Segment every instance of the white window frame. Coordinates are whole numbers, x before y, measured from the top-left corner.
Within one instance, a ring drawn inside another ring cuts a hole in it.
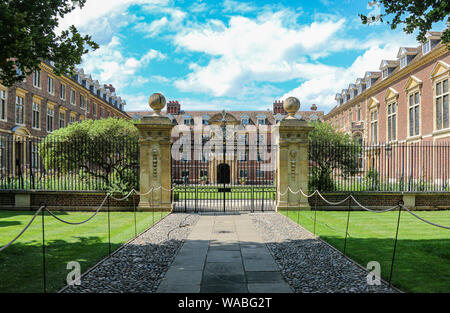
[[[5,121],[7,121],[7,98],[8,94],[6,90],[0,89],[0,120]]]
[[[420,121],[421,112],[420,111],[421,96],[419,90],[415,89],[408,93],[407,101],[408,103],[408,114],[407,112],[408,120],[408,137],[412,137],[419,136],[421,132]],[[411,111],[413,115],[411,117]]]
[[[25,121],[25,98],[21,96],[17,95],[16,94],[15,109],[15,124],[20,125],[24,125]],[[20,110],[21,116],[20,121],[18,121],[18,109]]]
[[[63,112],[59,112],[58,121],[58,125],[60,129],[66,127],[66,113],[64,110]],[[63,122],[62,126],[61,123],[61,122]],[[61,118],[62,117],[64,118]]]
[[[435,122],[435,129],[437,131],[450,129],[450,115],[449,117],[450,112],[449,96],[450,96],[449,89],[449,83],[450,79],[447,77],[442,79],[435,82],[435,90],[434,103],[435,109],[434,107],[435,114],[434,118]],[[445,111],[444,100],[447,99],[446,109],[447,115],[447,125],[444,124],[444,117]],[[438,125],[438,108],[439,108],[441,115],[440,121],[440,125]],[[444,81],[447,85],[447,91],[444,91]]]
[[[424,55],[430,52],[431,50],[431,40],[429,40],[423,44],[422,47],[422,51],[423,55]]]
[[[55,112],[54,108],[50,107],[47,107],[47,116],[46,123],[47,121],[46,129],[49,133],[53,132],[54,124],[54,112]]]
[[[32,103],[32,128],[38,130],[40,130],[41,123],[40,122],[40,111],[41,104],[36,101],[33,100]]]
[[[392,101],[387,104],[386,109],[386,120],[387,140],[388,142],[392,142],[397,140],[398,136],[398,123],[397,116],[398,106],[397,101]]]
[[[54,83],[54,79],[50,76],[48,76],[47,83],[47,91],[50,95],[54,95],[55,93]]]
[[[408,64],[407,59],[407,55],[404,55],[400,57],[400,68],[403,68],[407,66]]]
[[[387,67],[383,69],[382,72],[382,79],[386,79],[389,75],[389,68]]]
[[[70,91],[70,104],[75,105],[76,105],[76,91],[72,89]]]
[[[60,88],[60,99],[62,100],[66,100],[66,85],[61,83]]]
[[[33,72],[33,86],[36,88],[41,89],[41,72],[40,70],[36,70],[34,71]]]
[[[371,143],[373,144],[378,143],[379,136],[378,127],[378,109],[375,109],[370,112],[370,135]]]

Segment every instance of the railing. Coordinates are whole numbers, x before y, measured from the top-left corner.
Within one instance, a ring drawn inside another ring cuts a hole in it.
[[[450,192],[450,141],[446,142],[434,143],[423,142],[419,143],[396,143],[333,145],[326,143],[310,143],[309,156],[309,190],[318,189],[322,191],[353,192],[359,191],[396,192]]]
[[[27,138],[12,136],[0,136],[0,189],[5,190],[61,190],[82,191],[127,190],[138,187],[139,155],[139,145],[137,139],[125,137],[122,141],[113,141],[106,138],[100,143],[89,138],[80,138],[65,140],[50,137],[42,138]]]

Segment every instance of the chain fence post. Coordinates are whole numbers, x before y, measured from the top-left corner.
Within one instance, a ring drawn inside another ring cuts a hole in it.
[[[134,211],[134,223],[135,233],[135,237],[137,237],[137,224],[136,213],[137,215],[136,210],[135,199],[134,194],[132,194],[132,198]]]
[[[111,255],[111,242],[110,225],[110,205],[109,194],[107,194],[107,210],[108,228],[108,247],[109,255]]]
[[[315,201],[314,216],[314,225],[313,230],[314,228],[313,234],[316,235],[316,224],[317,208],[317,202],[318,194],[316,193]]]
[[[346,226],[346,230],[344,244],[344,251],[343,249],[344,255],[346,255],[347,242],[348,236],[349,222],[350,218],[351,204],[352,197],[351,199],[351,193],[349,194],[348,207],[347,222]]]
[[[392,281],[394,262],[396,253],[398,238],[399,229],[400,221],[401,214],[402,208],[401,206],[405,203],[401,199],[398,203],[399,214],[398,215],[396,233],[394,243],[394,247],[393,252],[391,266],[389,280],[389,286],[392,286]]]
[[[45,240],[45,209],[47,208],[47,204],[44,204],[44,208],[41,210],[42,220],[42,245],[43,265],[43,290],[45,294],[47,291],[46,271],[46,259]]]

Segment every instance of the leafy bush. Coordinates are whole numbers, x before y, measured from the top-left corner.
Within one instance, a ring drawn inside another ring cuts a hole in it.
[[[52,170],[64,174],[75,174],[81,181],[98,180],[107,190],[116,191],[127,191],[133,188],[137,188],[139,157],[138,133],[133,121],[115,118],[108,118],[99,120],[87,120],[79,123],[75,123],[55,131],[44,139],[39,145],[38,149],[47,170]]]
[[[380,183],[379,174],[377,170],[372,168],[368,170],[365,178],[365,182],[368,189],[369,190],[379,190],[380,186]]]
[[[342,177],[344,179],[356,174],[358,170],[358,158],[361,152],[361,147],[358,143],[353,141],[349,135],[335,130],[330,124],[318,121],[312,123],[313,129],[309,134],[310,147],[309,152],[309,159],[311,163],[311,170],[309,182],[311,190],[317,189],[323,191],[330,191],[334,189],[333,175]]]

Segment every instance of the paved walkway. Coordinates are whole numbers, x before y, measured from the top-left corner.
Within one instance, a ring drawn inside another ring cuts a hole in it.
[[[292,291],[288,284],[284,281],[279,268],[251,220],[248,214],[238,215],[202,215],[192,230],[163,279],[157,291],[161,293],[179,292],[184,293],[196,293],[200,292],[215,293],[292,293]]]

